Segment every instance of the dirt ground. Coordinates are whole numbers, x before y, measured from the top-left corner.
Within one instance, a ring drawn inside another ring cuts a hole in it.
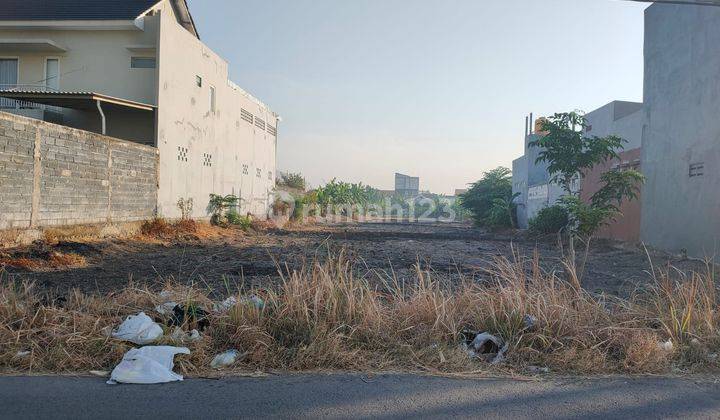
[[[436,277],[456,281],[461,278],[481,280],[496,257],[513,258],[513,251],[530,258],[536,248],[545,269],[561,271],[561,250],[554,239],[536,240],[513,234],[491,234],[466,225],[453,224],[397,223],[364,223],[358,224],[317,225],[297,230],[274,229],[250,233],[232,229],[215,238],[165,242],[136,239],[118,239],[83,242],[62,242],[50,247],[51,251],[78,254],[86,258],[87,267],[38,272],[8,268],[3,281],[30,279],[43,288],[63,294],[74,287],[86,292],[107,293],[127,285],[130,281],[158,286],[167,278],[213,288],[219,296],[239,288],[262,287],[279,280],[279,271],[298,269],[315,258],[325,258],[328,253],[345,249],[360,273],[371,272],[394,276],[402,281],[413,278],[416,264],[430,270]],[[651,280],[649,258],[645,250],[633,245],[596,241],[591,250],[583,280],[584,287],[589,291],[623,296]],[[706,271],[702,262],[683,259],[659,252],[650,252],[655,267],[671,264],[683,270]],[[33,247],[2,250],[6,255],[21,256],[32,254]]]

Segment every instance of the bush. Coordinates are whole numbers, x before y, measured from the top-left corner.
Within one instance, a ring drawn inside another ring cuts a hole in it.
[[[234,218],[237,222],[237,218],[240,217],[237,211],[237,206],[240,200],[240,198],[234,195],[223,196],[214,194],[210,194],[210,200],[208,206],[208,211],[212,213],[211,220],[211,224],[223,227],[232,224],[236,224],[231,221],[230,218]]]
[[[563,206],[557,205],[543,208],[537,215],[537,216],[529,221],[529,229],[531,233],[544,235],[545,234],[555,234],[560,232],[567,227],[569,220],[567,211]]]
[[[304,198],[295,198],[293,212],[291,216],[291,220],[298,222],[302,222],[304,217],[305,202]]]
[[[282,173],[278,182],[278,186],[282,186],[303,191],[305,191],[306,187],[306,181],[304,177],[299,173]]]
[[[483,178],[472,185],[468,191],[461,196],[461,205],[471,213],[476,225],[492,228],[506,228],[516,226],[515,215],[516,206],[513,202],[515,197],[512,192],[512,179],[510,169],[499,167],[484,174]]]

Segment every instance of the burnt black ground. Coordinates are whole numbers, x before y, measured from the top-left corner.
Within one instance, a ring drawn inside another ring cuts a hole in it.
[[[544,269],[562,271],[561,250],[554,238],[534,239],[517,234],[494,234],[460,224],[395,223],[352,224],[317,225],[301,230],[275,230],[247,233],[232,230],[216,239],[194,239],[164,243],[131,239],[117,239],[83,243],[66,242],[53,246],[51,250],[76,253],[85,256],[89,262],[88,267],[47,272],[32,272],[10,269],[2,281],[32,279],[40,288],[57,291],[62,294],[75,287],[87,292],[107,293],[121,288],[131,282],[157,285],[168,279],[210,287],[222,294],[239,287],[264,286],[279,280],[279,272],[297,269],[316,258],[323,259],[331,252],[336,253],[343,249],[356,266],[358,272],[372,271],[377,274],[369,277],[395,276],[401,280],[413,281],[416,264],[431,271],[436,277],[456,282],[461,278],[482,280],[497,257],[515,258],[519,255],[529,259],[537,249]],[[583,286],[590,291],[622,296],[651,281],[649,257],[643,247],[597,240],[592,247],[583,279]],[[705,271],[704,264],[657,252],[651,252],[653,263],[656,267],[676,266],[683,270]],[[31,247],[4,250],[12,256],[32,252]]]

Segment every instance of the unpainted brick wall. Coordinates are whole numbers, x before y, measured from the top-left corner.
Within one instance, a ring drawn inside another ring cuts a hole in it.
[[[156,215],[158,154],[155,148],[92,133],[0,112],[0,229],[136,221],[150,218]]]

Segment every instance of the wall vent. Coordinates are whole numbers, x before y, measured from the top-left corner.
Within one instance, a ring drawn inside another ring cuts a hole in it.
[[[698,163],[694,163],[689,165],[689,176],[690,178],[695,177],[699,177],[704,176],[704,162],[700,162]]]
[[[253,124],[253,114],[248,111],[244,109],[241,109],[241,117],[242,119],[250,124]]]
[[[265,123],[262,119],[255,117],[255,126],[263,130],[265,130],[266,123],[265,125]]]
[[[203,166],[210,167],[212,167],[212,155],[210,154],[204,153],[203,156]]]
[[[189,161],[188,160],[188,149],[180,146],[178,146],[178,153],[177,157],[178,161],[185,162]]]

